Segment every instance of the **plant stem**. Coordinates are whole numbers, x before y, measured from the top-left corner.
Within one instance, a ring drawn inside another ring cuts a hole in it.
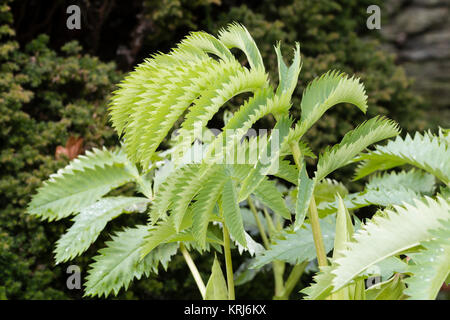
[[[303,262],[303,263],[295,265],[288,277],[287,281],[285,283],[285,287],[281,295],[274,297],[278,300],[287,300],[292,292],[304,271],[308,263],[308,261]]]
[[[290,146],[294,160],[298,170],[300,171],[302,169],[302,165],[300,161],[300,160],[302,157],[302,155],[299,147],[298,142],[296,143],[291,143]]]
[[[328,266],[323,240],[322,234],[320,228],[319,218],[314,196],[312,196],[309,208],[309,218],[312,229],[313,237],[316,249],[318,262],[319,266]]]
[[[206,287],[194,262],[189,253],[185,247],[183,243],[180,243],[180,251],[181,251],[186,262],[191,272],[203,299],[205,298],[206,291]]]
[[[226,272],[227,276],[228,296],[229,300],[235,300],[234,279],[232,264],[231,254],[230,243],[230,238],[229,233],[227,228],[224,223],[223,226],[223,232],[224,252],[225,256]]]
[[[276,260],[272,262],[273,271],[275,286],[275,290],[274,297],[280,295],[284,290],[284,281],[283,277],[285,268],[285,262]],[[269,237],[272,238],[276,233],[275,226],[271,217],[265,208],[263,208],[266,220],[269,233]],[[268,239],[266,246],[265,244],[266,249],[269,249],[270,243]]]
[[[325,249],[324,247],[322,234],[320,228],[319,218],[315,200],[313,194],[309,207],[309,219],[311,224],[313,235],[315,245],[317,254],[318,262],[319,266],[325,266],[328,264],[327,261]],[[302,164],[300,163],[301,153],[298,143],[291,143],[290,146],[295,162],[299,171],[301,170]]]
[[[253,202],[249,196],[247,199],[247,201],[251,210],[253,214],[263,241],[265,247],[268,249],[270,244],[267,236],[263,226],[260,219],[259,218],[258,213],[255,207]]]
[[[281,261],[276,260],[272,262],[273,271],[274,275],[275,289],[275,294],[274,299],[279,296],[284,292],[285,288],[284,280],[283,278],[285,267],[285,263]]]

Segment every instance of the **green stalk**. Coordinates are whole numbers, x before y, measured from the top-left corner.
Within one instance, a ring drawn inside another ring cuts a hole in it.
[[[300,149],[298,145],[298,142],[294,143],[291,143],[290,146],[293,156],[294,160],[298,170],[300,171],[302,168],[302,163],[301,165],[300,159],[302,159],[302,155]]]
[[[274,299],[277,299],[278,296],[282,295],[285,290],[285,286],[283,277],[285,268],[285,263],[281,261],[273,261],[272,263],[274,276],[275,288],[275,292]]]
[[[223,232],[224,252],[225,256],[226,272],[227,276],[228,296],[229,300],[235,300],[235,296],[234,279],[232,264],[231,254],[230,243],[230,238],[229,233],[227,228],[224,223],[223,226]]]
[[[315,201],[314,196],[312,196],[309,208],[309,219],[311,224],[313,235],[314,242],[315,244],[318,261],[319,266],[325,266],[328,264],[327,261],[325,249],[324,247],[322,234],[320,229],[319,218],[317,208]],[[300,160],[302,156],[300,149],[297,142],[295,143],[291,143],[290,146],[295,162],[299,171],[301,170],[302,166]]]
[[[305,261],[305,262],[295,265],[290,274],[285,284],[285,287],[283,291],[280,295],[276,296],[275,299],[280,300],[288,300],[290,295],[298,282],[304,271],[309,261]]]
[[[272,261],[274,277],[275,287],[275,296],[280,295],[284,290],[284,283],[283,276],[285,267],[285,263],[280,261]],[[257,211],[250,197],[247,199],[250,208],[254,216],[260,233],[265,247],[268,250],[270,246],[270,242],[266,234],[266,233],[257,213]],[[269,225],[273,225],[271,218],[265,209],[264,210],[265,216],[267,221]]]
[[[309,209],[309,219],[311,224],[314,242],[316,249],[317,257],[319,266],[326,266],[328,265],[327,261],[325,248],[324,246],[323,239],[320,227],[319,218],[314,196],[312,196]]]
[[[206,291],[206,287],[195,264],[193,260],[183,243],[180,243],[180,251],[181,251],[186,262],[191,272],[203,299],[205,298]]]
[[[267,236],[263,226],[260,219],[259,218],[258,214],[253,202],[249,196],[247,199],[247,201],[256,221],[258,229],[260,233],[265,247],[268,249],[270,244]]]

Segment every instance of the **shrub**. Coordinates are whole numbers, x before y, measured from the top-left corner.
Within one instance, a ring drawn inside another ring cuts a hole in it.
[[[57,52],[48,48],[48,36],[42,35],[21,48],[14,39],[14,31],[11,27],[12,17],[7,2],[2,1],[0,8],[0,66],[0,143],[1,147],[0,159],[0,287],[6,287],[6,297],[33,299],[64,297],[65,280],[56,280],[65,270],[50,263],[52,254],[50,250],[54,237],[61,232],[61,226],[43,227],[38,220],[24,215],[24,209],[34,191],[49,174],[67,163],[67,157],[55,160],[55,151],[58,146],[64,146],[71,135],[84,138],[84,148],[88,149],[98,145],[112,145],[116,140],[113,131],[107,125],[105,102],[106,97],[120,77],[116,71],[114,63],[103,63],[96,58],[81,53],[81,47],[75,42],[71,42],[64,46]]]

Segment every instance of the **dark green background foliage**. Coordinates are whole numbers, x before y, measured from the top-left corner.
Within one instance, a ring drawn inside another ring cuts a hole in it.
[[[361,77],[366,86],[369,98],[369,116],[384,114],[397,121],[407,130],[422,129],[428,125],[421,120],[420,112],[425,108],[410,89],[410,82],[390,57],[378,50],[377,33],[366,29],[366,7],[383,1],[328,0],[244,1],[229,1],[211,0],[75,1],[82,9],[82,29],[71,31],[66,28],[66,1],[0,1],[0,169],[0,298],[5,291],[8,298],[27,299],[81,298],[80,290],[66,290],[66,265],[54,266],[52,254],[54,243],[71,221],[43,223],[24,213],[30,197],[42,181],[69,160],[55,160],[55,147],[64,146],[69,136],[83,137],[85,149],[97,146],[118,144],[117,137],[109,126],[106,111],[108,98],[124,72],[157,50],[167,51],[190,30],[203,30],[214,33],[231,21],[243,23],[254,37],[261,51],[268,70],[276,76],[276,59],[273,45],[280,39],[286,52],[298,40],[301,44],[303,67],[294,101],[293,114],[298,118],[301,93],[308,82],[330,69],[338,69]],[[119,298],[178,299],[201,298],[181,257],[176,257],[167,272],[134,283],[128,292],[121,292]],[[333,108],[310,132],[308,138],[314,150],[319,150],[328,144],[337,142],[343,134],[366,117],[354,108]],[[262,273],[256,277],[263,281],[238,287],[237,298],[271,298],[271,273]],[[90,258],[109,236],[105,233],[87,254],[73,262],[81,267],[84,275]],[[109,231],[137,222],[145,222],[145,216],[119,218],[108,227]],[[196,256],[206,281],[212,259]]]

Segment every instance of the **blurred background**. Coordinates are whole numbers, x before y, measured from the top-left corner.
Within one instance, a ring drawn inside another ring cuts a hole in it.
[[[283,52],[289,53],[295,41],[300,41],[303,64],[292,110],[294,116],[299,117],[299,103],[302,91],[309,81],[333,68],[359,76],[365,84],[369,98],[369,112],[364,116],[354,108],[333,108],[313,128],[307,137],[313,150],[319,151],[325,146],[336,142],[357,123],[377,114],[384,114],[400,123],[404,133],[450,126],[450,0],[296,0],[274,1],[192,0],[132,0],[76,1],[0,0],[0,299],[77,299],[82,297],[82,290],[67,290],[66,285],[66,265],[54,265],[52,253],[54,243],[71,222],[43,223],[24,213],[30,197],[43,180],[76,156],[93,147],[118,145],[118,139],[108,122],[107,103],[114,88],[124,75],[145,58],[158,51],[166,52],[190,31],[203,30],[214,34],[233,20],[244,24],[253,36],[262,53],[267,70],[276,76],[276,58],[273,46],[278,40],[282,41]],[[128,292],[120,291],[119,299],[201,299],[183,259],[175,258],[167,271],[133,283]],[[264,272],[257,275],[256,281],[240,286],[237,290],[237,299],[271,299],[273,275]],[[80,266],[84,276],[92,255],[109,239],[106,232],[87,253],[72,263]],[[67,7],[74,4],[81,8],[81,28],[69,30],[66,24],[68,18]],[[366,24],[370,4],[381,7],[381,29],[369,30]],[[112,221],[108,227],[110,232],[132,222],[146,222],[145,215],[128,216]],[[210,271],[211,258],[196,256],[200,270]],[[344,172],[336,178],[349,180],[352,171]],[[310,282],[310,276],[306,273],[298,287]]]

